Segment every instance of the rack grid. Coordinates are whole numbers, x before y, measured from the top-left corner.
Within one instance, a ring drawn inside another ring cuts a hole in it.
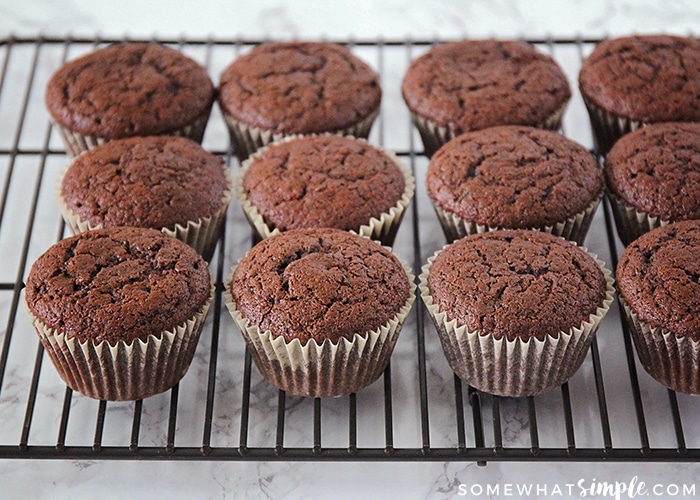
[[[96,402],[74,393],[57,380],[36,336],[32,336],[20,300],[30,264],[48,245],[68,234],[52,203],[53,182],[66,163],[65,152],[43,109],[43,88],[48,77],[62,62],[100,46],[126,39],[38,37],[0,39],[0,174],[4,175],[0,197],[0,322],[5,325],[0,334],[0,459],[176,460],[453,461],[601,461],[700,461],[700,448],[695,438],[699,411],[696,399],[656,386],[638,366],[626,324],[617,312],[607,317],[580,372],[571,382],[545,396],[514,399],[496,397],[475,391],[449,372],[436,344],[434,329],[418,300],[401,335],[402,355],[396,355],[380,380],[361,394],[330,400],[291,397],[261,381],[243,341],[231,341],[237,334],[222,302],[223,283],[232,262],[253,243],[242,214],[233,205],[211,266],[218,286],[195,364],[181,384],[157,399],[154,410],[148,400],[129,403]],[[385,102],[369,141],[396,152],[412,169],[420,185],[427,160],[395,88],[409,61],[439,40],[333,40],[361,53],[378,71],[387,94],[393,85],[394,105]],[[434,234],[438,226],[425,197],[417,193],[398,237],[416,273],[440,240]],[[182,38],[143,40],[172,45],[201,60],[215,80],[225,64],[263,40]],[[528,39],[560,61],[572,78],[597,39]],[[610,267],[614,268],[621,248],[606,200],[593,222],[599,250]],[[220,115],[214,110],[203,145],[237,168]],[[587,119],[584,127],[577,125],[562,131],[582,142],[590,139]],[[571,106],[578,114],[568,122],[582,123],[582,104],[575,99]],[[146,420],[164,428],[147,437]],[[297,432],[310,412],[307,431]],[[513,432],[513,422],[519,422],[521,433]]]

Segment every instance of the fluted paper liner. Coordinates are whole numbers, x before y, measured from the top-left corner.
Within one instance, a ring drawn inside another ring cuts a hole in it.
[[[619,299],[626,317],[631,327],[630,331],[640,362],[649,375],[663,385],[678,392],[695,395],[700,395],[700,342],[694,340],[688,336],[678,336],[664,327],[655,328],[640,319],[620,294]]]
[[[365,224],[351,232],[376,240],[386,246],[392,246],[406,209],[415,193],[415,180],[411,172],[400,160],[395,154],[387,150],[373,146],[383,152],[394,162],[401,172],[404,178],[405,184],[404,192],[394,206],[377,217],[373,217]],[[281,232],[279,229],[270,227],[265,221],[261,213],[247,198],[243,184],[245,176],[252,162],[270,146],[284,142],[289,142],[305,136],[297,135],[283,138],[262,148],[242,163],[241,167],[234,180],[234,189],[239,202],[250,224],[263,240]],[[364,138],[347,137],[365,142]]]
[[[443,145],[456,137],[447,127],[443,127],[432,121],[414,112],[411,112],[411,118],[413,123],[419,132],[424,148],[426,155],[430,157]],[[533,126],[537,128],[556,131],[560,129],[564,113],[568,105],[568,102],[540,123]]]
[[[530,229],[546,232],[576,242],[579,246],[583,243],[603,194],[602,193],[581,212],[565,220],[554,224]],[[447,211],[440,207],[430,198],[432,204],[440,222],[448,243],[455,241],[468,235],[489,232],[504,228],[480,224],[465,220],[452,212]]]
[[[150,335],[146,341],[136,339],[129,343],[121,341],[112,346],[106,341],[96,343],[89,341],[81,342],[75,338],[66,338],[65,334],[51,329],[31,312],[25,303],[25,307],[43,346],[61,378],[71,389],[91,398],[112,401],[125,401],[142,399],[168,390],[180,381],[191,364],[214,292],[213,284],[209,297],[203,308],[190,319],[171,330]]]
[[[220,106],[222,114],[230,134],[230,137],[234,152],[241,163],[254,153],[259,149],[272,143],[291,135],[298,135],[284,132],[276,133],[274,131],[249,125],[237,119]],[[327,131],[336,135],[357,137],[366,139],[369,135],[373,124],[377,117],[379,112],[379,108],[357,123],[351,126],[340,129]]]
[[[177,224],[171,228],[157,228],[162,232],[187,244],[196,250],[206,261],[210,261],[215,249],[233,192],[233,180],[228,168],[222,166],[227,186],[223,193],[220,208],[209,217],[203,217],[193,221],[188,221],[183,224]],[[91,230],[103,228],[102,224],[92,224],[88,221],[84,221],[80,216],[70,209],[63,198],[61,189],[68,166],[61,176],[57,184],[56,195],[58,206],[63,218],[74,235]]]
[[[72,130],[52,120],[52,125],[56,128],[64,143],[68,156],[72,158],[76,157],[82,153],[110,141],[111,139],[95,135],[83,134]],[[203,137],[211,111],[211,105],[202,115],[190,124],[178,129],[152,135],[167,135],[180,136],[191,139],[201,144]]]
[[[609,152],[613,145],[619,138],[628,133],[643,127],[646,123],[618,116],[608,112],[599,107],[584,95],[582,95],[591,123],[596,143],[596,147],[599,154],[605,155]]]
[[[667,225],[671,222],[638,210],[634,206],[630,205],[621,198],[608,190],[608,197],[611,203],[612,210],[615,221],[618,234],[625,247],[642,235],[656,228]]]
[[[568,331],[560,331],[557,338],[547,335],[543,341],[536,338],[508,340],[504,337],[497,339],[491,334],[480,331],[469,331],[467,327],[448,317],[433,301],[427,281],[431,266],[441,249],[429,258],[420,275],[419,290],[423,301],[435,325],[448,363],[453,371],[468,384],[481,391],[501,396],[516,397],[537,395],[558,387],[570,379],[582,364],[599,325],[609,309],[614,297],[613,279],[610,272],[595,254],[587,252],[594,258],[604,274],[606,284],[605,297],[594,313],[589,316],[588,320]]]
[[[242,334],[251,352],[254,362],[265,378],[278,388],[295,395],[310,397],[337,397],[357,392],[377,380],[386,368],[402,327],[415,299],[414,276],[406,263],[399,259],[409,281],[409,297],[393,319],[376,329],[362,334],[355,334],[352,341],[343,338],[336,344],[327,339],[320,345],[312,338],[304,346],[297,338],[288,343],[283,336],[274,336],[269,330],[261,331],[259,327],[251,324],[238,309],[230,291],[233,271],[226,282],[224,294],[225,303]]]

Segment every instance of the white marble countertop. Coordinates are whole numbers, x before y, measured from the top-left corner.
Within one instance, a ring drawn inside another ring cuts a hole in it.
[[[174,2],[152,1],[27,0],[0,4],[0,37],[45,35],[214,38],[448,39],[466,37],[597,37],[640,32],[697,33],[700,29],[700,4],[692,1],[633,0],[545,1],[384,0],[283,2],[279,0]],[[700,464],[548,462],[491,462],[484,469],[471,462],[306,462],[44,461],[0,460],[0,498],[76,498],[115,497],[224,498],[234,497],[269,498],[453,498],[466,491],[468,498],[564,498],[579,494],[578,484],[590,486],[603,481],[644,481],[652,498],[658,492],[674,493],[673,486],[692,485],[700,496]],[[633,429],[634,409],[623,387],[616,386],[617,374],[626,371],[620,349],[603,329],[599,337],[615,445],[639,446]],[[395,446],[420,447],[415,375],[396,367],[415,365],[415,342],[407,336],[398,343],[394,365],[395,425],[404,431]],[[31,371],[37,343],[13,341],[12,364],[25,355],[27,367],[11,365],[0,393],[0,445],[17,441],[15,419],[22,419],[26,398],[27,370]],[[216,409],[215,440],[223,447],[237,442],[236,405],[240,396],[240,348],[232,341],[219,352],[234,357],[236,368],[220,367],[217,388],[221,407]],[[390,149],[406,149],[406,130],[392,127],[394,120],[407,120],[397,87],[406,64],[405,53],[399,54],[396,63],[385,61],[382,141]],[[453,441],[453,410],[432,401],[452,390],[451,374],[443,361],[429,365],[429,389],[431,393],[431,438],[433,446],[450,446]],[[56,414],[51,413],[63,398],[63,388],[45,359],[39,400],[53,402],[54,407],[37,407],[31,442],[55,442]],[[47,166],[47,181],[38,210],[29,263],[56,238],[57,219],[50,192],[63,163],[55,160]],[[250,417],[271,431],[252,432],[251,439],[266,442],[274,432],[276,393],[255,373],[253,393],[257,407]],[[167,415],[168,398],[156,396],[144,402],[142,443],[157,445],[163,441],[158,420]],[[21,145],[41,147],[46,125],[39,88],[32,99]],[[230,209],[226,263],[232,263],[246,251],[249,233],[240,213]],[[309,436],[310,405],[294,402],[288,413],[286,443],[289,447]],[[421,186],[419,190],[424,257],[442,245],[443,239]],[[203,350],[182,384],[180,407],[201,405],[201,387],[193,381],[206,376],[207,359]],[[591,147],[591,137],[580,97],[574,98],[565,119],[566,134]],[[599,421],[590,408],[576,408],[578,446],[600,446]],[[105,437],[107,443],[128,441],[130,419],[129,406],[110,406]],[[515,445],[528,446],[527,422],[519,417],[524,408],[515,408],[503,421],[504,439]],[[74,423],[68,435],[80,441],[81,424],[89,429],[83,444],[90,444],[94,423],[91,402],[74,396],[72,415],[91,415]],[[16,125],[11,119],[21,104],[4,99],[0,101],[0,148],[11,146]],[[642,372],[639,377],[650,420],[671,418],[654,407],[653,401],[666,395]],[[178,417],[178,439],[189,446],[201,438],[201,427],[188,428],[187,413]],[[0,232],[0,263],[15,259],[11,243],[17,236],[5,226]],[[607,253],[600,215],[596,226],[586,243],[605,260]],[[700,419],[685,418],[687,446],[700,447]],[[591,366],[585,366],[571,382],[571,391],[591,391]],[[556,52],[575,87],[578,53]],[[406,259],[412,258],[410,227],[403,226],[395,249]],[[216,149],[226,142],[222,126],[209,128],[204,144]],[[31,187],[33,167],[18,164],[15,185]],[[680,403],[689,416],[700,416],[700,400],[682,397]],[[51,54],[41,59],[38,78],[45,78],[58,62]],[[544,398],[538,413],[541,426],[551,425],[545,410],[554,403]],[[653,445],[673,446],[673,435],[651,435]],[[18,337],[31,329],[20,310],[15,329]],[[382,428],[362,421],[371,439],[382,440]],[[382,393],[378,382],[357,399],[369,401]],[[323,404],[333,423],[343,411],[337,404]],[[6,324],[8,294],[0,296],[0,324]],[[330,427],[324,429],[324,442],[342,443]],[[357,53],[376,65],[376,54],[364,48]],[[214,78],[226,62],[224,56],[212,62]],[[531,494],[517,494],[516,485],[532,485]],[[0,265],[2,282],[16,278]],[[26,214],[12,209],[8,217],[26,218]],[[12,187],[20,205],[23,189]],[[427,342],[428,351],[437,349],[435,342]],[[425,165],[418,162],[418,181]],[[539,437],[547,445],[547,432]],[[14,85],[9,80],[3,92]]]

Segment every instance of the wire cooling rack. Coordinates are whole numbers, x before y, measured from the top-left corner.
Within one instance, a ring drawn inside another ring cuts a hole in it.
[[[0,328],[0,422],[0,459],[93,459],[389,461],[466,461],[531,460],[700,461],[700,406],[696,398],[674,393],[656,383],[638,366],[630,338],[616,303],[600,329],[585,363],[569,383],[545,395],[526,398],[498,398],[472,390],[452,374],[440,350],[435,331],[419,301],[415,305],[402,332],[391,363],[380,380],[354,396],[325,400],[291,397],[267,384],[251,363],[251,357],[222,304],[222,284],[230,268],[252,244],[250,230],[239,207],[233,205],[211,266],[217,281],[216,296],[190,371],[180,384],[167,393],[136,402],[112,403],[93,401],[67,389],[55,373],[21,307],[23,281],[33,261],[52,243],[68,234],[55,207],[54,190],[59,175],[67,163],[64,148],[50,125],[42,100],[48,77],[64,62],[103,45],[124,40],[49,38],[0,39]],[[438,41],[430,40],[340,40],[379,72],[384,92],[382,109],[369,141],[396,152],[412,169],[418,181],[418,191],[396,239],[395,251],[412,264],[417,275],[428,256],[445,243],[422,186],[427,162],[400,95],[400,81],[410,61]],[[225,66],[262,40],[174,39],[155,41],[176,47],[206,65],[215,82]],[[598,39],[529,39],[559,62],[574,87],[580,63]],[[613,268],[621,248],[615,234],[607,202],[600,207],[585,244]],[[580,96],[575,95],[566,114],[563,133],[592,148],[588,121]],[[203,145],[237,168],[220,114],[214,109]]]

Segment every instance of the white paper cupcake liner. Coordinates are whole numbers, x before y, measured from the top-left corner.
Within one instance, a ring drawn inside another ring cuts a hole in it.
[[[634,207],[628,204],[621,198],[608,190],[608,197],[610,201],[613,214],[615,221],[618,234],[625,247],[642,235],[656,228],[667,225],[671,222],[658,217],[652,216],[647,213],[639,211]]]
[[[603,195],[601,194],[581,212],[563,221],[542,227],[529,228],[559,236],[582,245]],[[488,232],[504,228],[480,224],[464,220],[455,214],[439,207],[431,198],[431,202],[440,222],[448,243],[455,241],[468,235]]]
[[[390,151],[381,148],[377,148],[386,154],[396,165],[400,170],[404,178],[405,186],[403,194],[393,207],[376,217],[372,217],[368,222],[352,232],[371,239],[376,240],[386,246],[392,246],[406,209],[415,194],[415,180],[411,172],[395,154]],[[234,189],[239,202],[251,226],[261,238],[265,239],[280,233],[279,229],[270,227],[265,221],[261,213],[247,198],[243,184],[245,176],[252,162],[270,146],[284,142],[292,141],[305,136],[298,135],[285,137],[260,149],[254,154],[242,163],[241,168],[234,179]],[[365,141],[365,139],[346,136],[361,141]]]
[[[543,393],[560,386],[571,378],[581,365],[602,319],[607,314],[614,297],[613,279],[611,273],[595,255],[589,252],[604,273],[606,284],[605,298],[588,320],[568,331],[561,331],[556,338],[548,334],[543,341],[536,338],[509,340],[505,338],[496,339],[493,335],[479,331],[469,331],[466,326],[457,324],[456,320],[449,318],[433,301],[428,285],[428,277],[433,261],[441,250],[433,255],[422,269],[419,287],[421,297],[436,327],[447,361],[451,368],[463,381],[481,391],[496,395],[511,397],[531,396]]]
[[[201,310],[183,324],[171,330],[150,335],[146,341],[136,339],[130,343],[120,341],[114,347],[105,341],[97,343],[90,341],[82,342],[50,328],[34,315],[24,303],[28,314],[45,350],[63,381],[72,389],[90,398],[113,401],[125,401],[142,399],[168,390],[180,381],[189,367],[195,352],[207,313],[214,294],[214,286],[212,285],[210,296]]]
[[[591,123],[598,153],[604,155],[608,153],[614,144],[619,138],[628,133],[643,127],[646,123],[617,116],[606,111],[600,108],[584,95],[582,95]]]
[[[241,163],[254,153],[259,149],[290,135],[296,135],[298,134],[279,133],[246,124],[240,121],[231,115],[222,107],[221,112],[230,134],[231,142],[233,146],[233,151]],[[348,136],[366,139],[369,135],[373,124],[377,117],[379,112],[379,108],[354,125],[349,127],[337,130],[331,130],[327,132],[337,135]]]
[[[233,271],[226,282],[224,294],[225,304],[241,332],[251,352],[253,360],[263,376],[275,386],[291,394],[309,397],[337,397],[357,392],[377,380],[386,368],[403,324],[415,300],[414,276],[406,263],[399,258],[409,281],[409,297],[394,318],[377,329],[363,334],[356,334],[351,342],[343,337],[336,345],[327,339],[320,346],[313,338],[304,345],[297,339],[288,342],[281,336],[276,337],[269,331],[262,331],[248,321],[238,309],[230,291]]]
[[[82,134],[55,122],[52,122],[62,139],[65,146],[67,155],[72,158],[76,157],[82,153],[94,148],[109,141],[110,139],[94,135]],[[191,139],[201,144],[203,137],[211,111],[211,106],[201,117],[197,118],[194,122],[179,129],[162,133],[156,135],[167,135],[180,136]]]
[[[695,395],[700,395],[700,343],[687,336],[680,337],[665,328],[655,328],[639,319],[638,315],[634,312],[620,294],[620,302],[628,322],[631,327],[630,332],[640,361],[645,370],[650,376],[663,385],[678,392]]]
[[[233,179],[228,168],[222,166],[227,186],[223,194],[220,208],[211,217],[204,217],[194,221],[188,221],[183,224],[177,224],[172,228],[158,228],[164,233],[186,243],[197,251],[206,261],[210,261],[215,249],[233,192]],[[95,225],[83,219],[68,207],[61,193],[61,187],[68,167],[61,176],[57,184],[56,197],[58,206],[64,220],[74,234],[102,228],[102,224]]]
[[[415,112],[411,112],[411,118],[413,123],[419,132],[424,148],[425,154],[430,158],[443,145],[456,137],[449,129],[421,116]],[[541,123],[534,126],[536,128],[556,131],[560,129],[564,113],[568,105],[568,102]]]

